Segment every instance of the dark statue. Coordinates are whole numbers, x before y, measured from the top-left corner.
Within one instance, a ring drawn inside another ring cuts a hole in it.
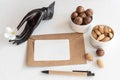
[[[36,28],[40,23],[42,20],[48,20],[52,18],[54,13],[54,8],[55,2],[54,2],[47,7],[39,8],[40,9],[35,9],[31,11],[24,17],[20,23],[17,28],[18,31],[26,21],[26,23],[25,27],[21,34],[17,35],[15,40],[9,40],[9,42],[13,42],[13,44],[17,44],[18,45],[28,40],[31,35]]]

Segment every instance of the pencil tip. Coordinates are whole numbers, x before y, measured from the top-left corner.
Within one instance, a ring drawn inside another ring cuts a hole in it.
[[[43,73],[48,74],[50,72],[47,70],[45,71],[40,71]]]

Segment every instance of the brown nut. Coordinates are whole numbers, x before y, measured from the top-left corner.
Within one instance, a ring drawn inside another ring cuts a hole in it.
[[[104,39],[105,35],[104,34],[102,34],[100,35],[99,36],[97,39],[97,40],[101,41],[100,40]]]
[[[112,33],[112,29],[109,27],[108,28],[108,32],[111,33]]]
[[[98,48],[96,51],[96,54],[99,56],[103,56],[104,54],[104,50],[102,48]]]
[[[87,16],[87,18],[86,16],[83,20],[84,24],[89,24],[92,20],[92,18]]]
[[[93,10],[91,9],[87,9],[85,12],[87,16],[93,16]]]
[[[104,33],[107,33],[105,34],[109,33],[109,32],[108,28],[109,29],[106,25],[104,28]]]
[[[78,15],[78,13],[77,12],[73,12],[71,15],[72,20],[73,19],[77,17]]]
[[[85,58],[89,61],[93,61],[93,56],[91,54],[87,53],[86,55],[85,53]]]
[[[99,26],[98,25],[94,27],[93,30],[98,30]]]
[[[102,26],[100,25],[98,29],[103,35],[104,32],[104,26]]]
[[[104,65],[101,59],[99,59],[97,60],[97,64],[100,68],[104,68]]]
[[[85,18],[86,16],[87,15],[83,12],[79,14],[80,17]]]
[[[76,9],[77,12],[79,13],[84,12],[84,8],[82,6],[78,6]]]
[[[109,36],[112,40],[113,37],[113,33],[109,33]]]
[[[100,36],[101,35],[100,31],[96,29],[97,30],[94,30],[97,35]]]
[[[105,38],[101,40],[101,41],[105,42],[110,40],[110,37],[105,37]]]
[[[92,30],[92,35],[96,40],[98,38],[96,33],[93,31]]]
[[[81,17],[77,17],[74,19],[74,23],[79,25],[82,24],[83,20]]]

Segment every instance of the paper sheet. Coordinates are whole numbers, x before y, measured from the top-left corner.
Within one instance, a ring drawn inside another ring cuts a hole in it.
[[[35,40],[34,47],[34,61],[46,61],[61,60],[70,60],[70,55],[69,40],[67,39],[62,39],[58,40]]]

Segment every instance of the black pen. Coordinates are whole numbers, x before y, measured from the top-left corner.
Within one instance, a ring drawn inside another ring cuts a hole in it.
[[[61,75],[74,76],[95,76],[95,74],[93,73],[90,72],[92,71],[76,71],[76,70],[69,72],[71,71],[61,71],[49,70],[44,70],[46,71],[42,71],[42,73],[49,74],[57,75]]]

